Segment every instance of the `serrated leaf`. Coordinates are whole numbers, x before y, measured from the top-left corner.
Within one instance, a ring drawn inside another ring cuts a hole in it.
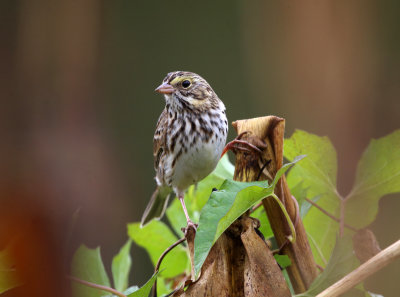
[[[139,289],[127,295],[127,297],[148,297],[152,288],[153,285],[157,277],[157,273],[153,275],[149,281]]]
[[[218,189],[221,186],[225,179],[231,179],[233,175],[234,167],[230,162],[226,154],[219,162],[215,170],[196,185],[191,186],[185,194],[185,203],[187,207],[190,218],[195,222],[197,222],[199,218],[201,209],[203,208],[211,193],[214,187]],[[174,230],[178,234],[182,234],[181,228],[186,226],[186,219],[181,205],[178,199],[174,199],[166,211],[167,218]]]
[[[141,229],[140,227],[140,223],[132,223],[128,224],[128,234],[133,241],[138,245],[146,249],[154,266],[157,262],[162,253],[170,246],[178,240],[172,232],[163,222],[154,220]],[[189,263],[186,250],[181,244],[169,252],[163,261],[160,268],[161,274],[164,277],[173,277],[185,271]]]
[[[320,197],[317,204],[335,216],[339,216],[339,197],[336,188],[337,164],[336,152],[333,146],[327,137],[320,137],[297,129],[296,131],[290,138],[285,140],[284,149],[284,155],[288,160],[292,160],[296,155],[306,154],[307,158],[298,163],[288,174],[288,184],[291,189],[300,183],[303,188],[307,190],[307,197]],[[311,247],[316,261],[320,265],[324,266],[324,259],[329,259],[333,249],[338,228],[338,223],[334,221],[313,206],[307,213],[302,221],[308,234],[313,238],[314,243]]]
[[[117,291],[122,291],[126,290],[128,286],[128,282],[129,274],[131,266],[131,261],[130,250],[132,242],[130,239],[125,244],[120,250],[118,254],[113,258],[112,263],[112,271],[114,286]]]
[[[351,236],[348,235],[337,239],[337,241],[331,257],[328,264],[324,270],[313,282],[307,292],[301,294],[295,295],[298,297],[312,297],[316,295],[336,282],[349,273],[357,267],[359,263],[353,252],[353,245]]]
[[[400,130],[398,130],[382,138],[372,140],[363,154],[358,164],[355,183],[354,187],[348,197],[346,205],[345,219],[347,223],[357,228],[362,228],[370,224],[375,218],[378,211],[378,203],[380,198],[391,193],[400,192]],[[362,208],[362,212],[358,211]]]
[[[110,287],[110,282],[106,272],[101,258],[100,251],[100,247],[93,249],[88,248],[84,245],[81,245],[74,254],[72,262],[71,271],[71,275],[79,279],[87,281],[93,283]],[[72,281],[72,288],[74,297],[99,297],[104,295],[104,291],[86,286],[82,284]]]
[[[194,267],[196,278],[212,246],[222,233],[238,218],[251,207],[263,198],[265,198],[273,194],[274,188],[279,179],[289,168],[292,165],[303,157],[302,156],[292,162],[284,165],[277,173],[273,182],[269,186],[266,181],[258,182],[246,182],[248,183],[227,180],[223,183],[219,191],[213,192],[201,212],[199,226],[196,235],[194,245]]]
[[[0,294],[6,291],[21,285],[21,283],[19,279],[18,280],[18,275],[12,256],[10,252],[10,246],[7,246],[5,249],[0,251]]]

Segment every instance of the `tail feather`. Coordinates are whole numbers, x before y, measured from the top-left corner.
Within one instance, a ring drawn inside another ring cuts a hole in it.
[[[172,189],[169,187],[161,186],[156,189],[152,195],[150,201],[147,206],[143,214],[141,221],[141,227],[145,226],[148,223],[153,219],[161,219],[164,214],[168,204],[168,202],[173,193]]]

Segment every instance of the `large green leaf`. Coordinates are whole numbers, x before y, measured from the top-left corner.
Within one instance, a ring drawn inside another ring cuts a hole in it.
[[[162,253],[170,246],[178,240],[169,228],[162,222],[154,220],[141,229],[140,227],[140,223],[132,223],[128,224],[128,234],[133,241],[138,245],[146,249],[154,266],[157,262]],[[161,276],[166,277],[173,277],[184,272],[188,266],[189,263],[186,250],[183,246],[179,245],[169,252],[164,259],[160,268]]]
[[[221,186],[225,179],[232,179],[234,170],[234,166],[229,161],[229,160],[226,154],[219,162],[215,170],[211,174],[201,181],[195,186],[194,185],[189,188],[185,195],[185,203],[187,207],[190,218],[195,222],[197,222],[199,218],[201,210],[207,201],[213,189]],[[166,209],[166,215],[174,230],[178,234],[182,234],[181,228],[186,226],[186,219],[181,205],[178,199],[174,199],[170,206]]]
[[[71,275],[79,279],[87,281],[93,283],[110,287],[110,282],[104,267],[101,257],[100,252],[100,248],[91,249],[82,244],[75,253],[73,257],[71,271]],[[105,295],[104,291],[86,286],[82,284],[72,281],[72,288],[74,297],[99,297]]]
[[[285,140],[284,149],[284,154],[287,159],[292,160],[298,155],[305,154],[308,156],[297,164],[288,174],[288,183],[291,189],[298,187],[306,190],[308,198],[319,197],[318,205],[334,215],[339,216],[339,195],[336,189],[337,161],[335,149],[327,137],[321,137],[299,130],[297,130],[290,138]],[[312,239],[311,247],[317,263],[323,266],[326,264],[324,259],[329,259],[333,249],[338,228],[338,223],[337,223],[314,207],[312,207],[306,214],[303,220],[304,225],[307,232]],[[306,197],[296,197],[300,202]],[[300,190],[298,192],[304,195],[304,191]]]
[[[10,248],[9,246],[2,250],[0,252],[0,294],[4,292],[17,286],[21,285],[20,281],[18,280],[18,276],[16,268],[11,255],[10,252]]]
[[[303,181],[305,187],[309,187],[310,191],[316,196],[317,194],[324,193],[328,194],[332,193],[336,194],[336,186],[337,164],[336,152],[328,137],[320,137],[297,129],[290,138],[285,140],[284,147],[284,154],[287,159],[292,160],[301,153],[308,156],[293,169],[291,179],[297,179],[298,182]],[[305,173],[305,175],[301,175],[297,173]]]
[[[380,139],[373,139],[364,152],[361,159],[358,164],[355,184],[349,196],[346,205],[345,219],[347,223],[356,227],[361,228],[371,223],[375,218],[378,211],[378,203],[380,198],[387,194],[396,192],[400,192],[400,129]]]
[[[277,172],[274,180],[269,186],[267,182],[239,182],[230,180],[226,180],[222,185],[219,191],[213,192],[201,212],[199,226],[195,238],[194,253],[195,273],[197,277],[204,262],[212,246],[222,233],[238,218],[250,208],[262,199],[267,197],[273,194],[274,188],[279,179],[289,168],[294,163],[301,159],[299,158],[290,163],[286,164]]]
[[[207,203],[204,207],[201,213],[199,225],[197,229],[195,240],[194,258],[196,275],[198,274],[213,244],[222,233],[217,235],[218,224],[221,219],[225,216],[232,206],[238,193],[242,190],[250,186],[255,184],[259,185],[258,189],[263,190],[262,184],[263,186],[267,182],[241,183],[230,180],[226,180],[221,187],[221,189],[212,193]],[[221,232],[221,227],[219,231]]]
[[[313,282],[307,292],[295,296],[298,297],[312,297],[316,295],[336,282],[349,273],[357,267],[358,261],[353,252],[353,246],[351,236],[348,235],[341,238],[337,241],[331,257],[328,264],[324,270]]]
[[[122,291],[126,290],[128,286],[128,282],[129,274],[131,266],[131,262],[130,250],[132,241],[128,240],[124,246],[120,250],[118,254],[113,258],[112,263],[112,272],[114,283],[115,290]]]

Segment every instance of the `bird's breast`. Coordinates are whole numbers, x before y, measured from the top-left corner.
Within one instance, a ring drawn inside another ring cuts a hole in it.
[[[166,165],[169,172],[166,174],[167,182],[171,186],[180,190],[184,191],[191,185],[203,179],[214,170],[219,160],[226,141],[227,129],[227,121],[224,113],[218,114],[204,115],[201,117],[194,117],[188,116],[175,119],[178,120],[176,124],[171,123],[170,137],[167,141],[170,153]]]

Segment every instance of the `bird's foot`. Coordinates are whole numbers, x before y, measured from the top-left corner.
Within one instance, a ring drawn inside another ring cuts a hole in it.
[[[240,134],[233,140],[226,145],[221,155],[221,157],[229,150],[238,150],[250,152],[255,151],[258,153],[262,153],[262,151],[256,146],[252,144],[247,141],[241,140],[241,137],[249,132],[245,131]]]

